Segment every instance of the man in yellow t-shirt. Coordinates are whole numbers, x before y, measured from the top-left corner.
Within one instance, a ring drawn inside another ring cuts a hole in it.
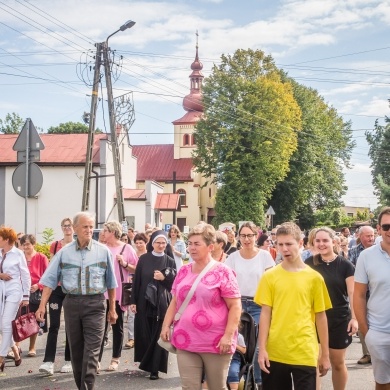
[[[317,363],[320,372],[320,376],[324,376],[330,368],[327,321],[325,310],[331,308],[331,301],[323,277],[304,263],[300,257],[301,233],[297,225],[291,222],[282,224],[277,231],[277,247],[283,258],[282,263],[265,273],[260,282],[254,300],[258,304],[262,306],[260,321],[259,350],[259,364],[262,370],[263,390],[270,390],[280,389],[287,390],[294,389],[316,390],[316,371]],[[317,332],[320,341],[322,352],[319,359]]]

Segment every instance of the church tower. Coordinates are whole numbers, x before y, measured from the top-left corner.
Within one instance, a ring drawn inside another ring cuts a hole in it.
[[[195,125],[201,118],[203,114],[202,91],[202,84],[204,76],[201,71],[204,65],[199,61],[198,48],[198,33],[196,33],[197,37],[195,59],[191,66],[192,72],[189,77],[190,79],[190,93],[183,98],[183,107],[186,113],[183,117],[173,122],[174,128],[174,159],[187,158],[191,158],[191,154],[194,148],[196,148],[196,141],[193,134]]]

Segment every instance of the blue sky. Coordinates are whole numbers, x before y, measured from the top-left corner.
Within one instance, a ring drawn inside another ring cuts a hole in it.
[[[44,1],[0,0],[0,119],[13,110],[24,118],[31,117],[35,125],[44,129],[68,121],[80,121],[84,112],[90,109],[90,87],[82,81],[92,76],[89,66],[93,63],[94,42],[101,42],[129,18],[137,22],[132,29],[117,34],[110,39],[110,47],[116,50],[117,58],[123,56],[121,73],[114,85],[114,96],[133,91],[136,122],[131,129],[131,140],[133,144],[173,142],[173,121],[183,116],[182,97],[189,92],[189,68],[195,54],[195,31],[199,30],[199,52],[205,76],[209,75],[213,63],[218,63],[221,54],[233,53],[238,48],[260,49],[273,56],[277,64],[300,82],[317,90],[347,120],[351,120],[354,138],[357,144],[352,157],[353,168],[346,173],[348,192],[343,199],[348,206],[376,206],[376,199],[372,192],[371,179],[364,130],[373,128],[376,117],[383,123],[383,117],[389,114],[388,93],[390,78],[390,44],[388,40],[390,20],[390,0],[285,0],[281,1],[253,0],[234,1],[230,0],[166,1],[82,0]],[[108,115],[104,98],[99,105],[98,126],[104,130],[103,108],[106,120]]]

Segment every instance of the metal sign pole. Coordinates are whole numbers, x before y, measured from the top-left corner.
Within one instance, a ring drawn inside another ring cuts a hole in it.
[[[30,140],[29,139],[30,131],[31,119],[26,119],[29,121],[27,129],[26,140],[26,166],[25,187],[25,226],[24,233],[27,234],[28,214],[28,206],[29,176],[29,156],[30,150],[29,144]]]

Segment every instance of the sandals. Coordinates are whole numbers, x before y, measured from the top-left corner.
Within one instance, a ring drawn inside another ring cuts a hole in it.
[[[108,371],[116,371],[118,370],[119,362],[120,362],[119,359],[112,359],[110,364],[107,370]]]

